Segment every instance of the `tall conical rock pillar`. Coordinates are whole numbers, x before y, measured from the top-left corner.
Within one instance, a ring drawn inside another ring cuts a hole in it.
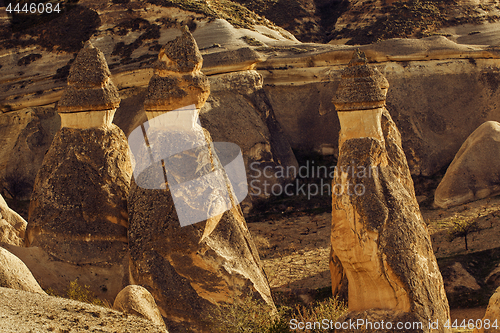
[[[39,246],[50,255],[61,261],[77,265],[94,265],[102,267],[115,267],[113,275],[124,277],[127,270],[127,234],[128,218],[126,202],[132,174],[132,168],[126,135],[112,123],[114,113],[120,102],[117,91],[110,78],[110,73],[103,54],[88,41],[76,58],[71,68],[67,87],[58,105],[58,110],[62,120],[62,127],[55,136],[36,178],[29,211],[29,220],[26,233],[26,245],[31,246]],[[109,290],[111,286],[101,286],[104,291]],[[116,293],[122,286],[114,286]]]
[[[389,332],[397,331],[396,326],[382,329],[379,322],[422,322],[422,328],[412,327],[412,332],[448,332],[444,325],[449,318],[449,309],[440,272],[432,248],[429,234],[420,212],[413,188],[413,184],[401,145],[400,134],[385,107],[385,99],[388,83],[378,70],[368,66],[364,55],[356,51],[351,62],[344,71],[334,100],[341,126],[337,172],[333,180],[332,221],[331,241],[332,249],[332,262],[341,265],[331,265],[334,290],[342,273],[348,277],[348,314],[338,321],[378,322],[379,327],[355,327],[366,331]],[[438,325],[428,325],[439,321]],[[351,332],[347,329],[338,332]]]
[[[145,103],[145,110],[149,121],[131,133],[129,140],[136,164],[128,201],[130,227],[129,225],[130,272],[133,283],[145,287],[153,295],[170,332],[211,332],[210,325],[205,319],[205,314],[218,304],[238,302],[247,297],[255,297],[262,300],[274,308],[269,286],[261,265],[258,253],[248,230],[238,203],[243,199],[241,188],[229,179],[226,166],[227,149],[234,150],[231,145],[224,146],[224,157],[212,147],[212,141],[208,132],[202,128],[198,118],[199,110],[209,95],[209,86],[206,77],[199,71],[202,65],[202,59],[195,41],[188,30],[184,29],[181,36],[165,45],[155,66],[155,73],[150,82]],[[243,166],[243,178],[247,181]]]

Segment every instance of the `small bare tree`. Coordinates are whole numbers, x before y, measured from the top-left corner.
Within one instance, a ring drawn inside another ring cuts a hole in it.
[[[467,240],[468,235],[474,232],[477,232],[481,230],[477,219],[467,220],[456,219],[452,221],[453,225],[449,232],[449,241],[453,241],[455,239],[459,237],[463,237],[465,244],[465,250],[468,250],[468,238]]]

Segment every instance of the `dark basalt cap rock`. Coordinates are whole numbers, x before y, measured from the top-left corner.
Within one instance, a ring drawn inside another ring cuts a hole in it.
[[[332,101],[338,111],[349,111],[373,109],[383,107],[385,103],[387,91],[389,84],[385,77],[376,69],[368,66],[366,56],[358,50],[356,50],[347,68],[343,71],[340,83],[337,89],[336,95]]]
[[[148,90],[144,104],[145,111],[170,111],[193,104],[195,104],[197,108],[201,108],[210,94],[210,85],[208,79],[200,70],[202,66],[203,60],[195,40],[185,25],[182,30],[183,35],[167,43],[161,50],[159,54],[158,59],[154,66],[155,69],[154,74],[149,83]]]
[[[111,74],[107,65],[106,60],[102,52],[93,46],[90,41],[87,41],[84,47],[77,56],[70,70],[70,74],[68,78],[68,86],[58,104],[58,112],[69,112],[94,111],[114,109],[119,106],[120,100],[118,92],[111,79]]]
[[[161,70],[185,73],[196,71],[201,69],[203,61],[203,59],[196,42],[186,25],[181,29],[182,35],[166,43],[164,47],[160,50],[157,61],[154,66],[155,70],[163,71]]]

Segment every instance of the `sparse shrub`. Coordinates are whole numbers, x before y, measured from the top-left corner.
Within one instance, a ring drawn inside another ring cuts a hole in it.
[[[308,307],[303,305],[296,307],[296,312],[297,316],[296,319],[300,322],[321,322],[325,319],[331,320],[335,322],[338,318],[346,312],[346,306],[341,302],[339,302],[337,298],[329,298],[323,301],[314,303],[312,306]],[[320,332],[324,332],[324,329],[319,329],[307,330],[307,329],[303,332],[309,332],[313,333]]]
[[[111,308],[110,302],[104,301],[96,297],[94,293],[89,289],[89,286],[79,284],[77,279],[70,282],[70,285],[67,291],[67,298],[99,306]]]
[[[248,297],[239,302],[223,305],[218,305],[213,311],[204,314],[208,321],[212,323],[214,332],[257,333],[287,333],[291,332],[289,327],[291,319],[296,319],[300,322],[308,322],[321,321],[325,319],[336,321],[346,310],[346,306],[335,298],[329,298],[323,301],[316,302],[309,306],[303,305],[297,305],[293,308],[285,305],[277,305],[277,312],[273,313],[269,307],[261,301],[258,301]],[[303,332],[320,332],[317,330],[306,330]]]

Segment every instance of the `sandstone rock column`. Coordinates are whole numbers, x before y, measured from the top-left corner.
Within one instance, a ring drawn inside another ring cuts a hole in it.
[[[440,272],[431,246],[430,237],[416,201],[412,181],[401,145],[400,134],[385,107],[385,99],[388,83],[379,71],[368,66],[364,54],[356,52],[343,74],[334,100],[341,126],[337,172],[333,182],[333,198],[331,243],[332,247],[332,263],[341,262],[341,267],[331,264],[335,278],[333,289],[338,285],[340,269],[348,278],[348,306],[350,313],[343,318],[393,321],[402,319],[422,322],[422,332],[447,332],[443,326],[449,315],[449,309]],[[438,320],[440,324],[438,329],[429,328],[428,322]]]
[[[62,127],[57,133],[37,175],[30,205],[26,242],[27,246],[39,246],[50,255],[61,261],[77,265],[95,265],[103,267],[117,267],[113,274],[116,278],[123,277],[126,271],[127,237],[128,217],[126,203],[132,170],[127,140],[123,132],[112,123],[113,115],[120,101],[117,91],[110,77],[110,73],[103,54],[88,41],[76,58],[71,68],[67,88],[58,105],[58,111],[61,116]],[[121,289],[121,285],[112,286],[117,289],[115,295]],[[103,286],[107,291],[111,286]]]
[[[209,94],[208,80],[201,72],[202,58],[194,39],[188,30],[184,29],[181,36],[166,44],[160,52],[149,86],[145,102],[145,108],[149,121],[131,133],[129,140],[136,164],[128,201],[130,225],[129,229],[130,269],[132,283],[145,287],[153,295],[170,332],[210,332],[210,326],[204,319],[204,312],[209,311],[217,304],[239,302],[243,297],[252,296],[261,299],[274,308],[268,283],[263,271],[258,254],[239,207],[238,189],[232,187],[221,162],[212,145],[209,133],[202,128],[198,119],[199,108],[204,104]]]

